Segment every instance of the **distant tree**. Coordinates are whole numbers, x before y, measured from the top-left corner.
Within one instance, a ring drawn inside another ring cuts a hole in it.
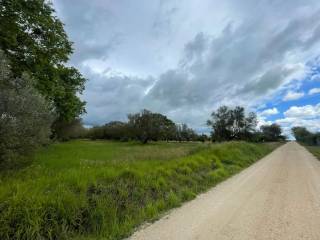
[[[93,140],[102,139],[104,139],[105,135],[104,128],[103,126],[95,126],[89,129],[87,134],[85,135],[89,138]]]
[[[128,125],[131,131],[136,138],[142,142],[146,143],[150,140],[162,140],[169,137],[169,131],[174,128],[174,123],[164,115],[157,113],[153,113],[147,110],[144,110],[139,113],[133,114],[128,115],[129,122],[128,120]]]
[[[205,134],[200,134],[202,135],[198,135],[197,138],[198,141],[203,142],[209,141],[211,139]]]
[[[207,125],[212,127],[212,139],[216,141],[226,141],[231,140],[232,130],[231,128],[233,124],[232,119],[232,113],[230,109],[226,106],[221,106],[217,111],[212,113],[211,115],[212,119],[207,121]]]
[[[247,140],[250,141],[254,141],[254,139],[256,132],[256,127],[258,123],[257,118],[257,117],[256,113],[252,112],[250,112],[246,117],[244,123],[243,128],[241,132],[241,139]]]
[[[231,128],[231,138],[234,139],[240,139],[242,134],[241,134],[245,125],[245,111],[243,107],[238,106],[234,108],[236,109],[230,110],[230,114],[231,120],[230,118],[230,123],[232,123]]]
[[[270,125],[265,125],[261,126],[261,130],[263,135],[264,140],[267,141],[275,141],[284,140],[285,138],[286,137],[282,136],[282,131],[280,125],[274,123]]]
[[[20,77],[23,73],[27,73],[35,82],[34,86],[47,100],[53,103],[57,116],[56,121],[69,123],[75,119],[85,111],[83,102],[79,99],[78,94],[83,91],[85,80],[77,69],[65,65],[72,53],[72,44],[68,39],[66,32],[64,31],[63,24],[57,17],[53,8],[49,1],[43,0],[2,0],[0,6],[0,48],[4,51],[11,63],[13,77]],[[60,126],[59,123],[54,126]]]
[[[160,140],[165,141],[173,140],[180,141],[203,141],[207,140],[207,136],[199,136],[194,130],[190,128],[185,124],[176,124],[171,120],[164,115],[146,110],[142,110],[141,112],[133,114],[128,114],[128,122],[113,121],[106,124],[102,126],[98,126],[91,128],[88,132],[87,136],[92,139],[108,139],[124,141],[133,140],[138,140],[142,142],[142,143],[146,143],[151,140],[156,141]]]
[[[82,123],[81,119],[74,119],[73,121],[69,122],[65,122],[55,121],[53,129],[55,130],[54,135],[54,136],[58,136],[59,140],[63,141],[67,141],[71,139],[74,139],[81,138],[85,137],[88,131],[87,128],[86,130],[82,124]]]
[[[304,127],[300,127],[298,126],[292,128],[292,132],[294,136],[297,141],[308,145],[320,145],[320,133],[313,133],[309,131]]]
[[[248,140],[254,131],[257,124],[256,114],[252,112],[247,115],[246,117],[245,110],[243,107],[238,106],[233,109],[226,106],[222,106],[216,110],[218,111],[211,113],[212,119],[207,121],[207,125],[212,127],[212,139],[215,141],[243,140]]]
[[[128,124],[120,121],[111,121],[103,126],[104,134],[104,139],[111,139],[125,141],[129,140],[130,136],[129,127],[128,129]]]
[[[50,134],[51,134],[50,128],[54,118],[51,105],[46,100],[34,87],[34,82],[27,74],[23,74],[22,77],[14,77],[10,69],[10,65],[3,53],[0,50],[0,165],[1,169],[15,167],[23,163],[27,158],[35,149],[37,146],[48,143]]]
[[[176,137],[175,140],[182,141],[197,141],[199,136],[196,133],[192,128],[189,128],[187,124],[176,124],[175,133]]]

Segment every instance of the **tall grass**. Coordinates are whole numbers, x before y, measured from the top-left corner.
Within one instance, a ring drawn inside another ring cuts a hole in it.
[[[168,209],[179,206],[182,202],[192,199],[199,193],[204,191],[253,163],[273,150],[278,145],[256,144],[241,142],[224,143],[215,145],[209,144],[197,144],[161,143],[144,146],[134,143],[94,142],[86,141],[75,141],[69,143],[57,144],[41,151],[36,158],[33,166],[20,172],[2,176],[0,188],[0,239],[80,239],[120,239],[127,236],[140,224],[147,220],[152,220]]]
[[[305,146],[312,154],[320,160],[320,146]]]

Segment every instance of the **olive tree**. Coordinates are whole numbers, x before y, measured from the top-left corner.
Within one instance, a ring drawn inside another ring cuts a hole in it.
[[[54,119],[52,108],[42,95],[34,88],[34,82],[25,73],[20,77],[13,77],[10,69],[10,65],[2,52],[0,50],[0,163],[1,169],[15,167],[25,162],[31,152],[32,153],[37,146],[47,143],[49,139],[51,125]]]

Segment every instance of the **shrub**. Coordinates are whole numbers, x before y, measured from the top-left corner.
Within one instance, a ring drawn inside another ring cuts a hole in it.
[[[15,167],[24,163],[28,156],[38,145],[47,143],[50,135],[50,129],[53,119],[53,115],[50,106],[43,96],[38,93],[33,86],[33,81],[25,73],[19,78],[13,78],[10,70],[10,66],[3,53],[0,51],[0,165],[1,169]]]

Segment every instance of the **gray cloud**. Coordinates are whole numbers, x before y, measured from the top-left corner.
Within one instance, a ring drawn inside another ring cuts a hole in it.
[[[113,48],[120,43],[121,33],[112,27],[115,23],[111,12],[104,2],[99,0],[96,1],[76,0],[61,1],[55,0],[54,2],[58,15],[61,16],[62,20],[66,25],[65,27],[71,39],[74,43],[75,51],[71,59],[72,64],[78,64],[87,59],[95,59],[108,57]]]
[[[96,125],[117,119],[120,120],[125,120],[128,113],[139,111],[144,104],[145,90],[153,84],[154,79],[150,78],[142,78],[114,75],[116,76],[105,76],[102,74],[97,74],[88,70],[86,73],[90,80],[87,85],[83,97],[87,102],[87,114],[84,119],[87,125]]]
[[[83,98],[88,102],[87,107],[88,114],[83,117],[87,124],[96,124],[115,119],[124,119],[127,113],[145,108],[167,114],[175,120],[189,123],[201,130],[210,111],[222,104],[240,104],[251,107],[272,97],[292,85],[294,80],[302,76],[308,67],[306,63],[319,55],[320,25],[318,21],[320,3],[314,0],[274,1],[267,0],[259,1],[251,0],[241,1],[202,1],[196,4],[190,0],[183,2],[158,0],[137,2],[128,0],[114,1],[54,0],[58,13],[66,24],[67,30],[75,44],[75,52],[72,61],[85,75],[89,79]]]

